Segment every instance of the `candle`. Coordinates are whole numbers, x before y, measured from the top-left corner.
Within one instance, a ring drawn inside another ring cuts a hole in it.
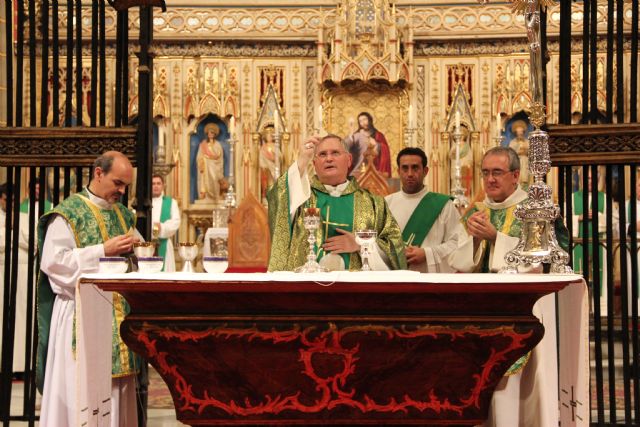
[[[411,103],[409,106],[408,118],[408,122],[409,128],[413,128],[413,107]]]
[[[234,116],[231,116],[229,120],[229,130],[228,128],[229,134],[231,139],[233,139],[235,132],[235,120]]]
[[[322,105],[319,105],[318,108],[318,130],[321,134],[323,127],[323,109]]]
[[[275,134],[279,134],[280,132],[280,122],[279,113],[277,109],[274,112],[274,128]]]
[[[498,112],[496,116],[496,134],[498,138],[501,136],[501,128],[502,126],[500,113]]]
[[[458,132],[460,131],[460,115],[459,111],[456,111],[455,118],[455,131]]]

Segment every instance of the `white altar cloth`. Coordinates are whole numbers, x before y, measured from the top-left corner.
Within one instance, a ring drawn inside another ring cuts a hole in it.
[[[213,283],[224,281],[262,282],[266,284],[273,281],[312,282],[322,286],[339,286],[339,282],[362,283],[376,283],[461,284],[468,283],[482,284],[488,287],[506,283],[532,283],[566,281],[574,281],[558,293],[558,312],[556,317],[553,294],[542,297],[533,309],[547,332],[533,352],[536,359],[535,370],[528,374],[544,380],[532,397],[537,407],[546,412],[542,416],[547,419],[558,420],[554,425],[588,427],[590,417],[589,390],[588,293],[581,275],[495,274],[430,274],[408,271],[343,272],[298,274],[287,272],[257,273],[159,273],[153,274],[131,273],[114,275],[90,274],[82,276],[85,280],[106,279],[134,281],[186,281],[193,280]],[[78,425],[95,426],[110,426],[109,418],[111,387],[111,313],[112,293],[103,291],[92,283],[79,283],[76,289],[77,312],[76,333],[77,340],[78,398]],[[559,336],[556,338],[556,318],[559,323]],[[558,347],[560,366],[556,364]]]

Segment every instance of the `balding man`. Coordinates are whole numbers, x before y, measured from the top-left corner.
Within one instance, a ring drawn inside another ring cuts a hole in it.
[[[88,187],[66,199],[50,212],[44,215],[39,222],[39,246],[42,250],[41,271],[38,282],[38,330],[39,336],[37,374],[38,387],[43,393],[40,420],[40,426],[71,426],[76,424],[76,362],[74,352],[75,288],[79,277],[83,274],[98,272],[99,258],[118,256],[132,251],[133,242],[138,238],[133,236],[134,214],[119,202],[133,178],[133,168],[128,158],[120,152],[110,151],[95,159],[92,179]],[[120,327],[119,322],[114,314],[113,352],[122,356],[113,358],[111,408],[111,425],[123,427],[137,426],[135,391],[135,373],[139,365],[138,358],[123,344],[119,335]],[[127,302],[115,292],[113,302],[115,312],[128,312]]]
[[[269,270],[293,270],[306,262],[309,249],[307,241],[309,231],[305,229],[303,221],[303,207],[317,207],[320,211],[321,225],[318,231],[317,258],[320,264],[331,270],[359,270],[361,266],[360,247],[354,236],[355,231],[368,229],[377,231],[376,243],[373,247],[369,262],[372,270],[406,269],[406,261],[400,228],[382,197],[372,194],[361,188],[353,177],[347,177],[352,161],[352,156],[340,137],[331,134],[322,138],[312,136],[301,147],[296,161],[268,192],[270,228],[272,241]],[[308,166],[312,159],[316,174],[309,179]]]

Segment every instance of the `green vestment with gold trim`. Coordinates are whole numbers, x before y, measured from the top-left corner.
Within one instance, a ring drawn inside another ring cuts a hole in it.
[[[89,196],[86,189],[81,192],[70,196],[40,219],[38,226],[38,247],[43,247],[49,222],[56,214],[61,216],[70,224],[78,248],[82,248],[103,243],[110,238],[127,233],[134,224],[134,214],[123,205],[119,203],[114,204],[112,209],[102,209],[89,201]],[[45,373],[51,320],[55,296],[51,288],[48,276],[40,271],[38,265],[37,301],[38,339],[36,371],[36,380],[38,389],[42,392]],[[119,377],[135,374],[140,367],[140,358],[129,350],[123,342],[120,336],[120,324],[130,309],[125,299],[119,294],[113,292],[112,361],[112,377]]]
[[[351,231],[368,229],[377,230],[377,246],[385,253],[389,260],[391,269],[407,269],[401,231],[383,198],[361,188],[354,179],[350,178],[349,183],[337,201],[332,201],[325,186],[314,176],[311,181],[311,197],[290,216],[290,202],[287,172],[280,177],[274,186],[270,188],[267,194],[271,240],[271,250],[268,271],[291,271],[307,262],[308,247],[308,233],[303,224],[303,207],[317,207],[321,209],[322,223],[317,232],[318,248],[329,237],[336,235],[335,227]],[[360,256],[358,252],[349,254],[345,264],[349,270],[355,271],[361,268]]]

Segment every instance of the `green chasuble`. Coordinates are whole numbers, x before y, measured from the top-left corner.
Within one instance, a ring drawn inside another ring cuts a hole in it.
[[[328,237],[338,234],[334,229],[339,228],[351,231],[370,229],[376,230],[378,234],[376,243],[389,259],[391,269],[407,269],[401,232],[383,198],[372,194],[358,185],[355,179],[351,178],[347,187],[340,197],[332,197],[315,176],[311,179],[311,197],[307,202],[298,208],[292,218],[289,214],[290,210],[289,200],[288,173],[284,173],[269,190],[267,194],[271,243],[271,250],[268,270],[273,271],[291,271],[305,263],[308,252],[308,233],[303,224],[303,207],[318,207],[321,211],[321,226],[316,233],[319,248]],[[356,271],[360,269],[361,262],[359,253],[344,254],[345,265],[349,270]],[[324,251],[318,251],[320,256],[324,255]]]
[[[62,216],[70,225],[78,248],[100,244],[113,237],[127,233],[134,224],[134,214],[120,203],[113,204],[113,209],[102,209],[91,202],[86,189],[81,192],[68,197],[53,210],[43,216],[40,220],[38,226],[38,247],[43,247],[49,221],[57,214]],[[38,265],[37,301],[38,339],[36,373],[36,380],[39,391],[43,389],[51,319],[55,296],[49,282],[48,276],[41,272]],[[135,374],[140,366],[140,359],[126,347],[120,336],[120,324],[130,309],[127,303],[120,294],[113,293],[113,316],[112,339],[113,347],[112,374],[115,378]]]
[[[468,218],[474,213],[478,211],[484,211],[488,216],[492,225],[495,227],[497,231],[512,237],[520,237],[522,226],[522,222],[514,216],[514,212],[519,203],[510,206],[502,209],[490,209],[484,202],[478,202],[461,218],[466,231]],[[559,246],[567,252],[569,248],[569,234],[564,222],[561,218],[557,218],[554,224],[556,236]],[[483,251],[482,256],[482,260],[476,272],[489,273],[490,269],[489,264],[491,247],[487,243],[487,241],[483,241],[479,250]],[[516,361],[508,370],[505,375],[512,375],[518,373],[526,364],[530,356],[530,352]],[[520,203],[526,203],[525,199]]]
[[[20,212],[24,213],[28,213],[30,204],[30,198],[26,198],[21,202],[20,207]],[[45,200],[44,209],[44,213],[45,213],[49,212],[52,208],[52,204],[49,200]]]
[[[162,196],[162,202],[160,218],[160,222],[161,224],[171,218],[171,214],[172,198],[168,196]],[[164,259],[166,254],[167,248],[167,238],[159,239],[160,243],[158,251],[158,255]],[[162,270],[163,272],[165,268],[164,262]]]
[[[576,244],[573,251],[573,264],[575,273],[583,273],[584,248],[582,244]],[[573,192],[573,215],[577,216],[584,215],[583,196],[583,191]],[[604,253],[602,244],[598,247],[599,257],[599,277],[602,291],[604,285],[603,276]],[[605,212],[605,193],[598,191],[598,210],[601,214]],[[583,238],[583,222],[581,219],[578,223],[578,230],[574,230],[574,233],[577,232],[579,238]],[[593,243],[587,243],[587,248],[589,255],[589,262],[593,263]],[[587,224],[588,233],[586,238],[591,240],[592,234],[592,228],[593,222],[589,221]],[[594,208],[592,199],[590,205],[590,209]],[[600,233],[601,240],[604,238],[604,233]]]
[[[405,244],[420,247],[447,202],[453,198],[451,196],[433,192],[427,192],[423,197],[414,210],[403,231],[403,239]]]

